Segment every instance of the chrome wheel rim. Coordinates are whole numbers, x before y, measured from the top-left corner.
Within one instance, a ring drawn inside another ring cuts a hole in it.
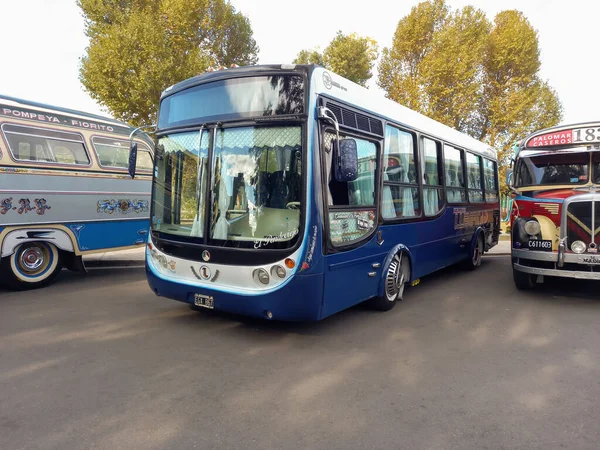
[[[19,268],[25,272],[30,273],[34,273],[39,271],[39,269],[45,265],[47,260],[46,256],[44,252],[41,248],[37,247],[29,247],[23,250],[19,258]]]
[[[473,260],[472,258],[473,265],[478,266],[480,265],[483,252],[483,240],[479,237],[473,253]]]
[[[401,253],[394,256],[387,273],[386,278],[385,289],[386,299],[391,302],[395,301],[400,297],[402,297],[406,283],[408,279],[407,271],[403,253]]]

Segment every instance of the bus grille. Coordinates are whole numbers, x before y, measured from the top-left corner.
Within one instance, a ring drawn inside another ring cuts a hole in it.
[[[591,242],[599,243],[600,239],[600,202],[588,201],[574,202],[568,205],[567,210],[567,240],[569,245],[578,240],[583,241],[588,247]]]

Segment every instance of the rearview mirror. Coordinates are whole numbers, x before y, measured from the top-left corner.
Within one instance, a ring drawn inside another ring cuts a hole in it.
[[[337,142],[335,158],[335,180],[342,182],[347,182],[356,180],[358,176],[358,166],[357,145],[355,139],[339,139]]]
[[[129,174],[133,179],[135,176],[136,171],[137,155],[137,143],[133,143],[130,150],[129,161],[128,168]]]

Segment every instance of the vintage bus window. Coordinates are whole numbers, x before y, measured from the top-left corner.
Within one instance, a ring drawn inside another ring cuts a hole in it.
[[[421,172],[423,175],[423,208],[425,216],[434,216],[444,207],[443,187],[441,185],[441,150],[437,142],[428,138],[422,138],[421,143]]]
[[[419,192],[414,135],[387,125],[385,135],[385,145],[383,161],[383,188],[382,211],[383,217],[388,219],[401,218],[412,218],[420,215]]]
[[[483,191],[481,175],[481,157],[477,155],[467,152],[467,169],[468,179],[469,201],[477,203],[483,202]]]
[[[515,187],[533,186],[540,185],[567,185],[586,184],[588,180],[589,153],[582,152],[580,153],[551,153],[534,156],[522,156],[519,161],[516,171],[516,178]]]
[[[496,169],[496,163],[493,161],[484,158],[484,173],[485,193],[485,197],[487,202],[493,202],[498,201],[498,188],[497,188],[495,175]]]
[[[101,166],[106,167],[111,167],[123,169],[127,169],[129,162],[129,154],[130,150],[128,141],[109,138],[97,137],[92,137],[92,145],[97,156]],[[151,171],[153,167],[152,157],[147,146],[138,142],[138,149],[136,169],[143,171]]]
[[[463,160],[464,156],[463,151],[445,144],[444,149],[445,175],[445,185],[447,189],[447,198],[449,203],[462,203],[466,202],[466,195],[463,168]]]
[[[593,170],[593,183],[595,183],[600,184],[600,152],[595,152],[592,154]]]
[[[7,141],[11,152],[14,158],[19,161],[53,163],[75,165],[89,165],[90,161],[84,145],[83,138],[78,134],[54,130],[36,128],[18,125],[8,124],[3,124],[2,130]]]

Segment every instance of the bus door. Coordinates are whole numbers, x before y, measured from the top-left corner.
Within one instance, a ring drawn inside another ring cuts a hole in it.
[[[329,315],[376,295],[385,253],[377,242],[376,234],[378,225],[376,201],[378,193],[377,161],[380,146],[378,142],[352,136],[340,136],[340,138],[352,138],[357,142],[358,165],[358,178],[353,182],[337,182],[331,171],[333,157],[332,142],[336,137],[334,132],[325,132],[323,136],[322,159],[327,182],[324,191],[326,207],[324,220],[329,250],[325,258],[325,281],[323,307],[323,316]]]

